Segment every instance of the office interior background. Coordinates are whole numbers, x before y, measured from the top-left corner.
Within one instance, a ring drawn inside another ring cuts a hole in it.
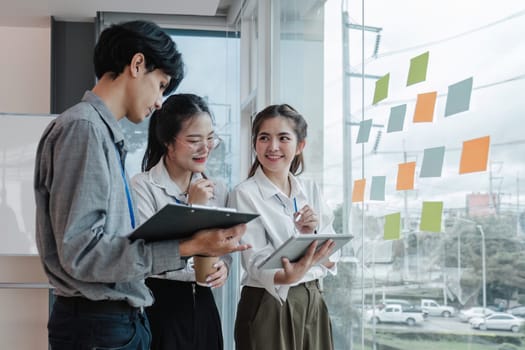
[[[3,0],[0,15],[0,41],[3,53],[0,59],[0,349],[48,349],[46,324],[49,310],[49,286],[35,249],[32,176],[34,153],[41,131],[53,117],[75,103],[95,82],[91,59],[97,33],[112,23],[138,18],[153,20],[167,30],[179,46],[187,67],[187,76],[178,90],[206,96],[216,119],[217,132],[225,141],[210,161],[211,173],[234,185],[246,177],[251,160],[250,127],[253,115],[270,103],[289,103],[304,114],[309,124],[305,175],[321,183],[327,201],[334,211],[336,231],[353,233],[355,239],[344,249],[337,276],[321,281],[332,319],[336,349],[525,349],[524,329],[479,329],[465,321],[473,307],[485,307],[485,314],[504,311],[503,320],[509,315],[525,316],[525,251],[525,205],[520,202],[521,187],[525,187],[525,142],[523,129],[525,76],[525,5],[522,0],[480,1],[354,0],[269,0],[115,1]],[[241,271],[237,261],[226,286],[215,292],[223,322],[226,349],[233,349],[233,328]],[[372,322],[384,316],[378,306],[385,303],[423,305],[430,316],[414,325],[402,318],[400,323]],[[132,150],[126,166],[130,176],[139,171],[147,126],[122,123]]]

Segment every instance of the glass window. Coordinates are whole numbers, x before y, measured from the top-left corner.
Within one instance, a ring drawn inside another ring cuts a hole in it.
[[[239,37],[237,32],[184,30],[177,30],[169,29],[168,31],[182,53],[186,71],[186,76],[175,93],[194,93],[206,99],[215,120],[215,132],[222,140],[221,144],[212,153],[207,166],[207,174],[212,178],[219,179],[231,187],[240,181],[239,161],[241,148],[239,135],[240,111],[239,93],[240,89],[239,76]],[[226,285],[213,291],[222,320],[225,348],[233,348],[233,329],[238,291],[239,271],[239,263],[235,255]],[[149,119],[138,125],[133,124],[125,118],[120,122],[125,134],[128,144],[129,152],[126,159],[126,167],[129,175],[132,176],[141,171],[141,163],[147,144],[147,136]]]
[[[272,1],[274,38],[271,85],[274,102],[289,102],[308,117],[309,129],[305,175],[319,180],[336,217],[334,225],[338,232],[348,231],[356,236],[339,263],[337,276],[323,280],[325,296],[330,310],[337,349],[371,349],[383,346],[401,348],[461,348],[492,349],[507,341],[523,349],[522,333],[495,330],[500,337],[491,337],[483,330],[473,330],[461,313],[475,306],[480,316],[525,304],[525,277],[520,273],[525,267],[525,216],[520,197],[525,164],[522,160],[525,147],[520,119],[525,109],[525,100],[519,96],[525,85],[523,66],[525,15],[522,4],[512,0],[503,0],[496,3],[451,0],[426,2],[407,0],[392,2],[374,0],[322,1],[282,1]],[[362,315],[388,298],[404,300],[419,307],[423,299],[431,299],[434,310],[421,326],[409,329],[405,325],[368,323]],[[352,186],[357,179],[367,180],[363,200],[352,202]],[[408,331],[420,334],[411,338],[402,335]],[[482,337],[484,344],[475,343],[473,336]]]
[[[484,305],[500,312],[519,303],[525,281],[514,269],[522,263],[523,239],[520,216],[519,184],[525,167],[518,156],[523,149],[521,132],[512,127],[525,106],[514,94],[525,86],[522,66],[519,57],[525,46],[515,35],[524,29],[523,10],[516,2],[505,1],[479,7],[479,3],[430,2],[422,6],[414,1],[406,0],[391,4],[379,1],[365,1],[349,1],[343,12],[347,32],[346,71],[349,77],[347,101],[351,132],[345,142],[351,151],[352,169],[344,178],[350,188],[356,179],[366,179],[365,201],[351,204],[348,214],[349,227],[359,238],[353,242],[360,260],[366,248],[374,256],[354,275],[351,298],[367,306],[392,295],[416,302],[427,296],[439,301],[437,307],[452,306],[455,310]],[[355,335],[353,341],[405,348],[418,348],[438,343],[441,349],[472,343],[470,326],[453,317],[445,318],[431,314],[418,333],[430,340],[403,339],[392,326],[362,324],[362,338]],[[392,240],[385,240],[385,216],[399,213],[398,227],[400,235]],[[374,176],[385,176],[384,200],[370,200]],[[413,164],[408,187],[400,186],[401,164]],[[386,264],[377,260],[381,254],[378,247],[387,244],[394,260]],[[365,120],[372,120],[368,141],[356,143]],[[506,341],[487,337],[486,349]],[[395,114],[404,118],[396,129],[392,123]],[[477,165],[469,169],[466,163],[478,160]],[[470,6],[477,6],[476,16],[469,11]],[[473,154],[468,152],[469,145],[475,145]],[[488,310],[477,308],[479,316]],[[437,328],[447,329],[443,335]],[[380,80],[388,74],[389,81]]]
[[[222,179],[230,186],[238,182],[239,152],[240,146],[238,142],[239,116],[239,40],[238,33],[205,31],[177,30],[170,29],[169,32],[183,56],[186,76],[175,93],[193,93],[206,98],[215,121],[215,132],[223,141],[213,153],[208,165],[208,172],[210,176]],[[141,162],[146,148],[146,137],[149,123],[149,119],[139,125],[135,125],[125,119],[120,122],[127,137],[130,150],[126,160],[126,167],[131,177],[140,171]]]

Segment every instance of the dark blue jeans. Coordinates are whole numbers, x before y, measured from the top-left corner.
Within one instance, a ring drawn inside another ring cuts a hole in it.
[[[53,305],[53,309],[48,323],[49,341],[52,350],[148,350],[150,346],[151,336],[148,320],[145,313],[136,310],[103,312],[76,308],[66,304],[61,303],[57,300]]]

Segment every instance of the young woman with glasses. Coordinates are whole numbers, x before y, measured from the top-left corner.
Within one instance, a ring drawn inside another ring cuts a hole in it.
[[[132,179],[132,185],[136,195],[140,223],[145,221],[168,203],[176,203],[180,205],[194,204],[216,206],[225,206],[227,192],[224,183],[211,180],[204,173],[210,152],[219,145],[220,141],[214,131],[211,113],[206,103],[201,97],[191,94],[176,94],[169,97],[159,110],[155,111],[150,119],[148,143],[142,166],[144,172],[137,175]],[[147,279],[146,283],[152,291],[155,298],[154,304],[145,310],[151,324],[152,336],[152,350],[171,349],[223,350],[223,343],[220,317],[211,290],[223,285],[227,278],[231,257],[226,255],[216,264],[217,272],[208,276],[208,287],[197,285],[191,259],[183,270],[169,272]]]

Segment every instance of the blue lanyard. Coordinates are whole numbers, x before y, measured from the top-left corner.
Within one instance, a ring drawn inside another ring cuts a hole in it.
[[[188,199],[189,184],[187,190],[187,191],[182,194],[186,197],[186,201],[179,200],[176,196],[171,195],[171,196],[175,201],[176,203],[180,205],[189,206]],[[190,178],[190,186],[192,181],[194,173],[192,171]],[[208,177],[203,173],[201,173],[202,178],[204,179],[208,179]]]
[[[175,201],[177,204],[182,205],[188,206],[188,203],[184,202],[180,200],[174,196],[171,197],[175,200]]]
[[[121,161],[119,161],[121,172],[122,177],[124,184],[127,200],[128,207],[130,215],[131,226],[134,230],[135,226],[135,218],[133,208],[132,200],[131,196],[128,182],[126,176],[123,163],[122,163],[119,150],[118,151],[117,145],[115,145],[115,149],[117,154],[117,158]]]
[[[278,194],[273,195],[282,207],[285,214],[285,215],[290,216],[290,214],[293,218],[293,213],[291,214],[289,209],[285,203],[283,201]],[[293,197],[294,209],[296,212],[297,210],[297,202],[295,197]]]

